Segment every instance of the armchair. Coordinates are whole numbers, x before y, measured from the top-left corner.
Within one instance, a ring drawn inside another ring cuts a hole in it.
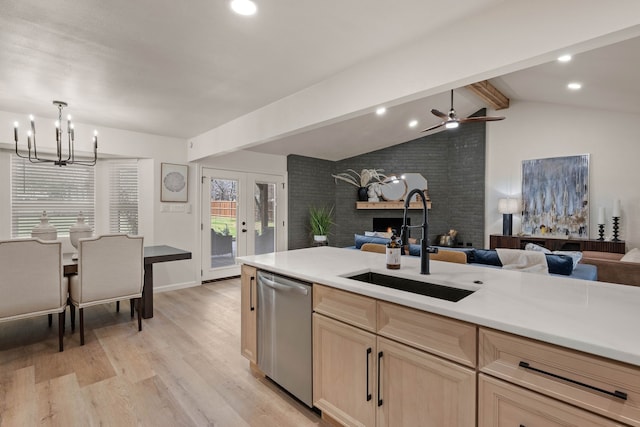
[[[0,241],[0,263],[2,271],[2,281],[0,285],[0,322],[9,321],[38,316],[58,313],[59,352],[63,352],[63,339],[68,287],[66,280],[63,280],[62,253],[61,241],[42,241],[36,238]]]
[[[136,299],[138,307],[138,330],[141,331],[142,294],[144,277],[143,237],[120,234],[112,234],[83,239],[79,239],[78,248],[79,252],[78,267],[78,275],[70,277],[69,290],[70,301],[73,306],[79,308],[80,334],[81,345],[84,345],[84,308],[95,305],[129,299]]]

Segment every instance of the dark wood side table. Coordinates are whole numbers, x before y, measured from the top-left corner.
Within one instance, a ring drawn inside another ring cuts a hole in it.
[[[158,245],[156,246],[148,246],[144,247],[144,274],[143,297],[143,306],[142,317],[146,319],[153,317],[153,264],[163,262],[191,259],[192,255],[191,252],[165,245]],[[64,275],[67,276],[77,274],[78,266],[76,261],[71,259],[72,254],[64,254],[63,259]]]

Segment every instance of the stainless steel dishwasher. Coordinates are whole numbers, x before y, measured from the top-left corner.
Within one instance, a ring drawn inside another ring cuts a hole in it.
[[[266,375],[310,407],[313,405],[312,398],[312,288],[310,284],[259,270],[257,276],[258,314],[258,366]]]

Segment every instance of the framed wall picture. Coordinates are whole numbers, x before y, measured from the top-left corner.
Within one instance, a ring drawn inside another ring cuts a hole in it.
[[[161,202],[188,202],[188,165],[184,165],[167,163],[161,163]]]
[[[583,155],[530,160],[523,161],[522,186],[523,208],[522,229],[523,233],[533,235],[546,235],[551,237],[568,238],[581,238],[585,239],[589,237],[589,206],[588,202],[589,188],[589,154]]]

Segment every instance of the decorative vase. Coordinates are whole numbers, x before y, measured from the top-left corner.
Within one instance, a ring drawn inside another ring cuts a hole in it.
[[[368,201],[368,191],[367,187],[359,187],[358,190],[357,194],[358,196],[358,201],[364,201],[364,202]]]
[[[57,230],[54,226],[50,224],[45,210],[44,210],[40,219],[40,224],[34,227],[31,232],[31,237],[35,238],[39,238],[41,240],[57,240]]]
[[[78,248],[78,239],[83,238],[92,237],[93,231],[89,225],[84,222],[84,215],[80,211],[77,221],[74,225],[70,227],[70,231],[69,233],[70,237],[70,241],[73,247],[77,250]],[[72,259],[78,259],[78,254],[77,252],[72,255]]]

